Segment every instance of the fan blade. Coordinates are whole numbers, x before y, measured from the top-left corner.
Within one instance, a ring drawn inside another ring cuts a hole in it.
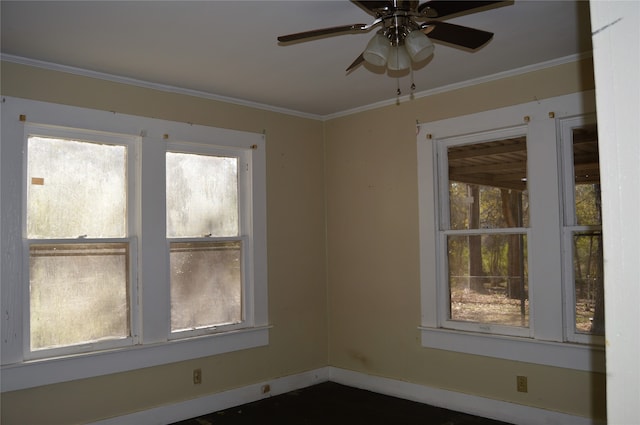
[[[277,37],[278,41],[283,42],[288,42],[300,40],[319,36],[336,34],[346,32],[359,30],[363,30],[367,28],[367,24],[355,24],[351,25],[347,25],[314,30],[291,34]]]
[[[479,8],[496,3],[500,3],[505,1],[466,1],[462,0],[458,1],[444,0],[432,0],[424,3],[418,7],[418,12],[425,15],[430,18],[439,18]]]
[[[353,4],[354,3],[363,9],[368,13],[376,17],[380,16],[379,10],[389,10],[393,5],[392,1],[387,0],[369,1],[362,1],[352,0]]]
[[[488,42],[493,37],[493,33],[485,31],[449,23],[434,21],[430,21],[424,24],[433,26],[425,28],[423,32],[427,33],[429,38],[460,46],[471,49],[476,49]]]
[[[345,71],[348,72],[355,68],[357,66],[364,61],[364,58],[362,52]]]

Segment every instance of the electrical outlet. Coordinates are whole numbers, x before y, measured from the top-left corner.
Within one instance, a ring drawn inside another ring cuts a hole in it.
[[[199,368],[193,370],[193,383],[194,385],[198,385],[202,383],[202,370]]]
[[[528,386],[527,377],[525,376],[517,376],[517,391],[520,392],[527,393],[528,391]]]

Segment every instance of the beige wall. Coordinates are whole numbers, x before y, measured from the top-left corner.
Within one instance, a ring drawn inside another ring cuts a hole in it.
[[[106,376],[2,394],[2,424],[8,425],[80,423],[150,408],[325,366],[327,362],[326,287],[323,147],[322,122],[186,96],[162,92],[2,62],[2,95],[27,98],[198,124],[257,132],[266,132],[267,154],[267,180],[269,316],[271,325],[269,346],[218,356]],[[191,382],[191,372],[196,366],[203,369],[203,384],[195,387]]]
[[[593,78],[590,60],[440,94],[331,120],[327,123],[203,99],[141,88],[3,62],[1,94],[178,121],[257,132],[267,132],[268,247],[270,335],[270,346],[180,363],[2,394],[2,424],[84,422],[146,409],[328,365],[391,378],[584,416],[605,417],[604,379],[602,375],[421,348],[418,330],[420,319],[418,243],[418,216],[415,123],[446,118],[593,88]],[[516,393],[514,375],[529,375],[529,394]],[[203,368],[204,384],[195,388],[191,383],[191,369]]]
[[[594,88],[591,60],[587,60],[415,100],[331,120],[325,123],[328,240],[329,324],[329,363],[333,366],[400,380],[585,416],[605,417],[605,380],[603,375],[422,348],[418,328],[420,316],[417,161],[416,156],[416,121],[423,123]],[[529,393],[516,393],[515,375],[529,376]]]

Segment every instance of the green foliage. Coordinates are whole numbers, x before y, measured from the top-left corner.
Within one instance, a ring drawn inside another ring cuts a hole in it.
[[[579,184],[575,186],[576,220],[578,225],[601,225],[600,191],[599,184]]]
[[[508,243],[506,235],[494,235],[489,237],[485,235],[482,239],[482,265],[483,275],[490,276],[508,276]],[[479,186],[479,223],[478,228],[501,228],[510,227],[505,218],[503,210],[501,189],[496,187]],[[471,204],[478,201],[471,196],[471,185],[458,182],[451,182],[449,191],[450,205],[450,216],[451,230],[472,229],[471,222]],[[454,238],[449,241],[449,269],[451,275],[463,276],[469,273],[469,255],[468,241],[462,239]],[[525,224],[528,220],[528,197],[526,191],[522,195],[522,220]]]

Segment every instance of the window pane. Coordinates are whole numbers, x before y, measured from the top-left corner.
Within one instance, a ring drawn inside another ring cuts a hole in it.
[[[231,242],[202,242],[170,243],[171,291],[171,328],[173,332],[242,322],[241,241]]]
[[[604,300],[603,277],[603,261],[601,223],[601,206],[599,160],[597,132],[597,126],[593,124],[572,128],[573,165],[575,181],[574,191],[575,199],[575,224],[579,226],[592,226],[592,230],[573,232],[573,260],[575,303],[575,332],[580,333],[598,335],[604,335]]]
[[[103,244],[31,245],[30,250],[30,323],[31,349],[35,350],[81,344],[109,339],[118,339],[130,336],[128,281],[128,245],[122,243]]]
[[[450,302],[450,318],[454,320],[516,326],[528,327],[529,315],[527,258],[526,247],[526,236],[522,234],[495,234],[491,235],[465,235],[447,236]]]
[[[107,237],[126,237],[126,146],[110,145],[63,139],[29,136],[28,143],[27,237],[32,238],[74,238],[85,236],[90,238]]]
[[[574,247],[574,264],[576,332],[604,335],[604,302],[603,267],[602,236],[600,232],[583,232],[575,233],[573,239]]]
[[[167,237],[199,237],[206,235],[217,237],[234,236],[239,235],[238,208],[238,158],[178,153],[169,152],[166,156],[167,226]]]
[[[449,147],[447,151],[449,171],[449,189],[450,229],[458,230],[466,229],[520,227],[528,227],[528,211],[527,172],[526,165],[527,161],[526,140],[523,136],[519,138]]]
[[[600,175],[599,170],[599,159],[597,133],[597,129],[596,124],[572,129],[575,184],[575,212],[578,225],[601,225],[601,220]]]

